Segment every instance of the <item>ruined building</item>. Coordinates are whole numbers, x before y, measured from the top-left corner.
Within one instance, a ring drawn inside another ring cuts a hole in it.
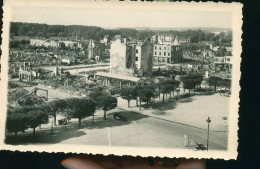
[[[110,54],[110,73],[102,72],[97,72],[94,76],[94,78],[100,80],[102,85],[107,85],[120,87],[127,85],[127,86],[138,85],[143,85],[144,83],[143,77],[152,75],[153,65],[153,46],[149,40],[145,40],[144,42],[130,41],[126,39],[122,39],[120,36],[116,36],[111,43]]]
[[[152,74],[153,63],[152,58],[153,50],[153,46],[149,40],[145,40],[144,42],[131,42],[131,43],[126,39],[117,38],[116,40],[111,43],[110,56],[110,73],[114,73],[121,74],[129,76],[133,76],[137,74],[140,76],[148,76]]]
[[[174,36],[167,36],[161,35],[159,36],[153,36],[154,51],[153,52],[154,59],[153,60],[155,64],[160,63],[164,64],[169,63],[177,63],[181,62],[183,58],[181,44],[180,44],[177,36],[173,37]]]

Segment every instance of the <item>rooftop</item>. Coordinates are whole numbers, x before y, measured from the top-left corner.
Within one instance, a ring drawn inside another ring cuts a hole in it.
[[[123,80],[128,81],[137,82],[142,79],[140,78],[129,76],[118,74],[111,73],[101,72],[97,72],[95,75],[106,77],[112,78],[115,79]]]

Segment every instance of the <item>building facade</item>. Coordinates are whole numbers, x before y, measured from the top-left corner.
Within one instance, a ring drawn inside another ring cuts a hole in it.
[[[153,52],[153,62],[156,64],[164,64],[177,63],[181,62],[183,58],[181,44],[180,44],[177,36],[158,35],[152,37],[152,41],[154,45]]]
[[[116,73],[125,75],[130,76],[148,76],[152,75],[153,63],[153,47],[152,43],[148,40],[146,40],[143,42],[131,42],[131,43],[126,39],[125,39],[118,38],[111,42],[110,57],[110,73]]]
[[[151,42],[147,39],[142,43],[137,43],[136,46],[136,54],[135,67],[139,72],[139,76],[150,76],[152,75],[153,67],[153,46]]]
[[[133,45],[128,45],[126,39],[125,39],[118,38],[114,40],[116,41],[112,41],[110,51],[110,73],[123,74],[121,75],[132,76],[134,75],[135,65],[135,46]]]
[[[226,55],[222,56],[214,56],[214,61],[215,69],[218,70],[231,70],[232,68],[232,58],[233,58],[231,54],[231,52],[228,52]]]

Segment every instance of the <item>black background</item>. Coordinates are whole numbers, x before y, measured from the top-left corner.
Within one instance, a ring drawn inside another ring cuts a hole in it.
[[[260,86],[259,82],[260,74],[260,26],[259,27],[260,19],[260,0],[246,0],[244,1],[239,1],[244,4],[243,11],[243,34],[242,36],[243,40],[242,45],[243,46],[241,72],[242,70],[240,85],[241,83],[239,118],[239,129],[238,133],[239,139],[238,154],[237,160],[229,160],[227,161],[219,159],[217,160],[207,159],[207,169],[243,169],[250,168],[254,169],[259,168],[258,162],[260,162],[260,141],[259,137],[260,133],[259,127],[260,119],[260,104],[258,104],[260,100],[260,91],[259,93]],[[63,159],[72,155],[73,154],[53,153],[35,153],[30,152],[24,153],[20,152],[0,151],[0,169],[52,169],[50,168],[58,169],[63,167],[59,164]],[[233,1],[224,1],[228,3]]]

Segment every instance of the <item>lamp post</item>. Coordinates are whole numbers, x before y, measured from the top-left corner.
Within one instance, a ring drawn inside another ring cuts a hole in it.
[[[208,127],[207,140],[207,150],[208,152],[208,148],[209,138],[209,125],[211,121],[209,117],[208,118],[206,121],[208,123]]]

